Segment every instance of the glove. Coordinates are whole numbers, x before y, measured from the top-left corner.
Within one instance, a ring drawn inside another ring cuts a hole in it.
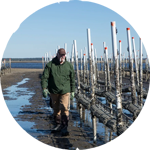
[[[73,100],[74,96],[74,92],[71,92],[71,100]]]
[[[49,94],[51,93],[47,90],[49,89],[44,89],[43,92],[43,97],[46,98],[48,94]]]

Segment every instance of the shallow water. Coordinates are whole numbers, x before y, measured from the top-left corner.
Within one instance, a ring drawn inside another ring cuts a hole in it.
[[[34,93],[27,90],[29,89],[25,88],[20,88],[19,85],[21,85],[27,82],[28,82],[29,78],[26,78],[19,82],[15,85],[13,85],[5,89],[4,89],[2,94],[0,94],[1,98],[4,98],[4,100],[0,101],[0,114],[3,118],[5,120],[0,120],[0,149],[10,149],[11,146],[11,149],[25,149],[26,144],[32,140],[34,140],[36,136],[37,133],[36,130],[30,128],[35,124],[33,122],[23,121],[18,121],[17,116],[22,106],[29,105],[29,100],[32,96]],[[5,97],[8,97],[6,101],[5,98]]]

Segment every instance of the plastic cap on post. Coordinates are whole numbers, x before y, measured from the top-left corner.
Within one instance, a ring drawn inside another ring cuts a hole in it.
[[[127,28],[127,30],[130,30],[130,28]]]
[[[111,26],[115,26],[115,22],[111,22]]]
[[[107,47],[105,47],[105,50],[107,50]]]
[[[93,45],[93,43],[90,44]]]
[[[119,40],[119,43],[121,43],[121,40]]]
[[[134,37],[131,38],[134,39]]]

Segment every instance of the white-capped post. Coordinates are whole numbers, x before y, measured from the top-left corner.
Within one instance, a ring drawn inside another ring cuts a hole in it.
[[[137,104],[136,95],[135,83],[134,78],[133,63],[132,54],[131,43],[130,28],[127,28],[127,39],[129,54],[129,62],[130,74],[131,88],[131,94],[132,102],[133,104]],[[135,119],[135,116],[134,117]]]
[[[95,76],[96,78],[95,74],[96,70],[95,72],[95,59],[93,58],[95,58],[94,54],[94,50],[93,43],[91,43],[91,51],[92,59],[93,73],[93,80],[94,86],[96,82],[96,79]]]
[[[92,60],[91,57],[91,40],[90,29],[87,29],[87,41],[89,56],[90,70],[90,83],[91,93],[90,94],[92,103],[91,101],[92,106],[93,105],[95,105],[95,98],[94,100],[95,93],[94,89],[93,74]],[[96,143],[97,138],[96,133],[97,129],[96,128],[96,115],[95,117],[92,113],[92,119],[93,133],[93,142]]]
[[[45,63],[46,61],[46,52],[45,54]]]
[[[73,66],[74,69],[74,44],[72,44],[72,53],[71,58],[71,62]]]
[[[117,44],[116,29],[116,24],[115,22],[111,22],[111,27],[112,43],[113,58],[114,66],[114,73],[115,71],[114,75],[115,79],[114,77],[115,81],[115,89],[116,89],[115,93],[116,97],[117,113],[117,129],[121,126],[123,125],[122,110],[122,103],[120,91],[119,76],[119,67],[118,63],[117,50]]]
[[[134,55],[135,63],[136,77],[137,86],[139,87],[139,74],[137,61],[136,54],[135,41],[133,36],[132,38],[133,49]]]
[[[82,76],[82,50],[81,48],[80,55],[80,65],[81,67],[80,66],[81,74],[81,78]]]
[[[89,55],[89,62],[90,66],[89,64],[90,68],[89,72],[90,76],[89,74],[90,81],[90,85],[91,91],[90,89],[91,93],[91,98],[94,103],[93,98],[94,100],[94,93],[95,95],[94,90],[93,76],[93,69],[92,65],[91,52],[91,40],[90,29],[87,29],[87,43]]]
[[[108,90],[111,90],[111,86],[110,77],[109,67],[108,58],[108,49],[109,48],[105,47],[105,51],[106,59],[106,65],[107,79],[107,84]]]
[[[143,63],[142,59],[143,61],[142,54],[142,42],[141,37],[139,42],[140,44],[140,65],[139,63],[140,67],[139,65],[140,70],[139,68],[140,73],[140,77],[139,81],[140,87],[139,85],[140,89],[140,95],[139,104],[142,108],[143,104]]]
[[[120,88],[120,92],[122,95],[122,61],[121,52],[122,54],[121,49],[121,40],[119,40],[119,74]]]
[[[74,45],[75,55],[76,69],[77,80],[78,88],[77,86],[78,92],[79,95],[80,91],[80,82],[79,73],[78,62],[78,58],[77,49],[76,40],[73,41]]]
[[[122,122],[122,102],[120,90],[119,74],[119,66],[117,52],[117,41],[116,28],[116,24],[114,20],[112,23],[111,21],[111,27],[112,43],[113,59],[115,65],[114,66],[114,76],[115,82],[116,94],[115,92],[116,96],[117,110],[117,128],[123,125]],[[119,146],[120,144],[123,148],[123,139],[121,138],[119,138]]]

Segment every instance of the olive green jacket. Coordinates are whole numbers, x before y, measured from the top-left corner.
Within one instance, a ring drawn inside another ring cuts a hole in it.
[[[70,93],[75,91],[75,73],[72,64],[67,61],[66,61],[62,64],[61,65],[59,61],[56,56],[53,60],[48,63],[47,63],[45,68],[43,72],[43,74],[41,80],[41,85],[43,89],[46,88],[48,88],[49,92],[55,94],[63,94]]]

